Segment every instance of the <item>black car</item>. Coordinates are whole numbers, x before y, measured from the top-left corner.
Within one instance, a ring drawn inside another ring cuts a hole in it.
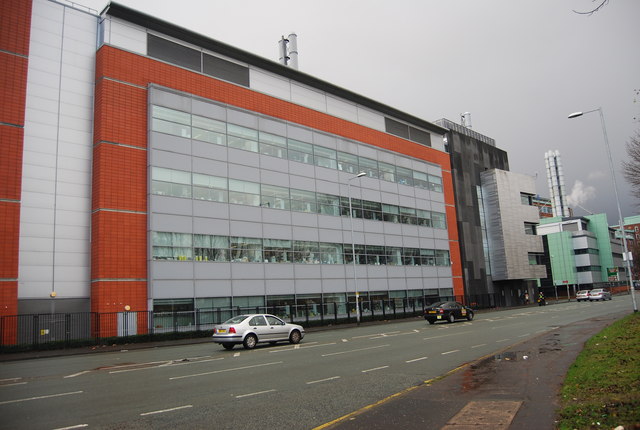
[[[434,324],[437,321],[447,321],[452,324],[457,319],[466,319],[470,322],[474,317],[474,313],[472,309],[458,302],[452,301],[446,301],[442,302],[437,302],[425,308],[424,317],[430,324]]]

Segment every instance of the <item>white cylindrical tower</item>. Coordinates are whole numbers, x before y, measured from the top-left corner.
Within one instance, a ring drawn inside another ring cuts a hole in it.
[[[560,153],[557,149],[556,151],[547,151],[545,154],[545,166],[547,174],[548,183],[553,210],[553,215],[556,217],[566,217],[570,216],[569,209],[566,203],[566,198],[564,180],[564,175],[560,157]]]
[[[288,50],[287,55],[289,59],[289,66],[297,70],[298,70],[298,54],[297,41],[297,37],[296,33],[291,33],[288,37]]]

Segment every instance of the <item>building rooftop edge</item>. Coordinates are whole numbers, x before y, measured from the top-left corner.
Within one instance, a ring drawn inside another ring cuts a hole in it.
[[[447,129],[438,125],[358,94],[281,64],[275,61],[269,60],[259,56],[160,19],[115,2],[110,2],[101,13],[125,20],[143,27],[151,29],[191,44],[222,54],[238,61],[252,65],[273,73],[302,83],[385,114],[392,117],[441,135],[446,133]]]

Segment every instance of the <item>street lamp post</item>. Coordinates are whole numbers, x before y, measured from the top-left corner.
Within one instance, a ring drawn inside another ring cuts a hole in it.
[[[632,300],[633,309],[634,313],[638,311],[635,296],[632,273],[630,265],[630,261],[627,244],[624,233],[624,227],[620,204],[617,188],[617,182],[616,182],[614,166],[610,146],[608,140],[605,122],[603,112],[601,107],[597,107],[599,108],[583,112],[574,112],[567,117],[570,119],[576,118],[588,113],[599,112],[600,116],[605,145],[608,157],[613,184],[619,219],[620,236],[622,240],[624,250]]]
[[[359,178],[366,175],[366,172],[361,172],[356,175],[348,179],[347,183],[348,187],[349,212],[350,226],[351,231],[352,253],[352,260],[354,275],[354,285],[355,295],[356,313],[357,325],[360,325],[359,293],[357,283],[356,261],[355,258],[355,242],[353,224],[353,220],[352,201],[350,187],[351,180]]]

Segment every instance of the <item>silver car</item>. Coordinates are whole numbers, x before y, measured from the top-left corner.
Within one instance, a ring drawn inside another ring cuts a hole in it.
[[[581,290],[576,293],[576,298],[578,302],[583,301],[589,301],[589,290]]]
[[[212,337],[213,341],[222,345],[225,349],[230,350],[237,344],[242,344],[245,349],[253,349],[259,342],[267,342],[274,344],[279,341],[288,341],[293,344],[298,344],[303,338],[305,333],[303,327],[299,325],[287,323],[281,319],[273,315],[267,314],[248,314],[234,317],[219,325],[214,326],[213,336]]]
[[[612,297],[610,292],[604,289],[592,289],[589,293],[589,300],[592,301],[602,300],[603,301],[608,300],[612,300]]]

